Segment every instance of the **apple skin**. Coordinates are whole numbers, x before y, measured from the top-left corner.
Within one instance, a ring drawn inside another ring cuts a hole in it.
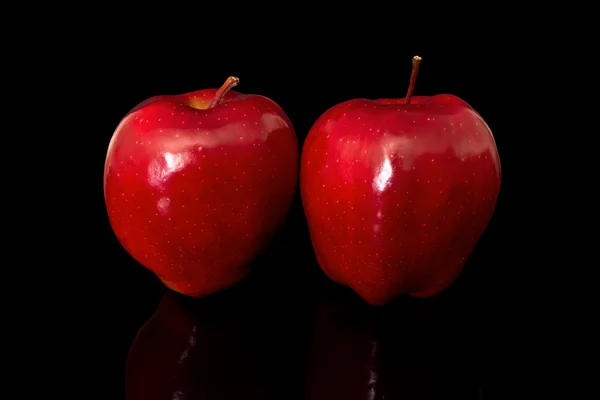
[[[501,182],[501,166],[493,135],[483,118],[465,102],[456,96],[442,94],[433,96],[415,96],[409,105],[402,99],[355,99],[336,105],[324,113],[313,125],[303,145],[300,176],[301,196],[313,245],[320,267],[335,282],[349,286],[371,305],[384,305],[403,293],[423,298],[436,295],[448,287],[459,274],[494,213]]]
[[[274,101],[259,95],[247,95],[232,91],[226,92],[221,102],[212,108],[208,106],[217,93],[217,89],[207,89],[180,95],[153,97],[141,103],[124,117],[114,133],[107,152],[104,174],[104,195],[111,226],[119,241],[131,256],[158,276],[168,288],[189,296],[202,297],[233,285],[249,274],[249,264],[266,245],[287,214],[296,189],[298,169],[298,142],[292,124],[282,109]]]
[[[141,327],[130,348],[126,366],[125,387],[127,400],[206,399],[224,400],[229,399],[252,399],[261,400],[274,398],[271,387],[260,375],[261,342],[254,337],[255,321],[247,317],[252,312],[237,302],[210,304],[204,303],[206,299],[192,299],[173,292],[167,292],[161,301],[155,314]]]

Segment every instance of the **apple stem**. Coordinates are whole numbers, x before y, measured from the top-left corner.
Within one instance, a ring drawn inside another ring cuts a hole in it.
[[[210,104],[208,108],[212,108],[220,103],[227,92],[234,87],[238,85],[239,81],[239,78],[234,76],[229,76],[225,82],[217,91],[214,98]]]
[[[405,101],[405,104],[410,104],[411,100],[414,90],[416,84],[416,80],[418,73],[420,62],[422,58],[418,56],[414,56],[412,60],[412,71]]]

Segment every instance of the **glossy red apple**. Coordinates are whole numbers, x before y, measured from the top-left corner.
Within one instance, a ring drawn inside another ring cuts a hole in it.
[[[298,143],[292,125],[283,110],[273,101],[263,96],[242,94],[230,90],[239,80],[231,76],[220,89],[207,89],[181,95],[153,97],[141,103],[124,117],[114,133],[107,152],[104,174],[104,194],[110,223],[119,241],[133,258],[153,272],[171,289],[190,296],[202,297],[235,284],[248,274],[250,262],[267,243],[287,213],[295,191],[297,180]]]
[[[303,147],[300,177],[301,194],[312,242],[320,266],[332,280],[350,287],[372,305],[383,305],[403,293],[425,298],[440,293],[457,277],[489,222],[494,211],[500,188],[501,176],[500,160],[492,133],[483,118],[465,102],[454,95],[437,95],[429,97],[411,97],[420,59],[415,56],[412,79],[406,98],[373,100],[357,99],[338,104],[324,113],[311,128]]]

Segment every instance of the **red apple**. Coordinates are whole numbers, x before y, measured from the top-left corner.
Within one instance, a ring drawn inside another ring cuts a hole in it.
[[[494,211],[500,187],[501,177],[500,161],[492,133],[483,118],[464,101],[453,95],[437,95],[429,97],[411,97],[420,58],[414,57],[412,78],[406,98],[373,100],[355,99],[336,105],[324,113],[311,128],[303,148],[300,177],[301,194],[312,242],[320,266],[333,281],[349,286],[368,302],[374,305],[385,304],[403,293],[425,298],[440,293],[457,277],[489,222]]]
[[[248,315],[252,312],[243,306],[241,311],[239,302],[206,304],[202,303],[207,299],[197,300],[167,291],[156,312],[140,329],[130,349],[126,367],[126,400],[217,399],[263,399],[272,398],[270,383],[261,377],[260,362],[261,348],[252,331],[256,325]]]
[[[190,296],[202,297],[235,284],[248,274],[250,262],[267,243],[284,218],[291,204],[297,181],[298,144],[292,125],[283,110],[273,100],[257,95],[246,95],[230,90],[239,80],[231,76],[220,89],[207,89],[181,95],[159,96],[148,99],[129,112],[118,125],[108,148],[104,173],[104,194],[110,223],[119,241],[132,257],[154,273],[171,289]]]

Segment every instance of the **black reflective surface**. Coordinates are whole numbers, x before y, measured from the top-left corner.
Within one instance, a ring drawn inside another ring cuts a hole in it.
[[[274,293],[276,301],[264,291],[258,295],[250,288],[240,288],[202,300],[191,299],[169,291],[162,294],[157,308],[137,332],[127,353],[125,372],[125,391],[127,400],[241,399],[481,399],[486,390],[486,363],[489,359],[489,338],[475,310],[460,310],[450,303],[403,298],[388,306],[375,308],[367,305],[351,291],[340,287],[331,287],[300,307],[294,307],[282,293]]]
[[[516,383],[511,383],[511,327],[503,313],[510,309],[509,303],[494,301],[497,293],[481,273],[484,254],[476,253],[465,272],[445,293],[430,299],[403,297],[384,307],[371,307],[349,289],[332,283],[322,277],[314,261],[307,261],[296,281],[290,281],[291,275],[285,272],[286,256],[280,247],[257,260],[256,273],[235,287],[203,299],[193,299],[165,289],[148,271],[133,266],[136,292],[119,299],[119,311],[113,314],[117,328],[113,340],[120,349],[112,355],[112,377],[121,379],[119,389],[126,400],[251,399],[485,399],[503,398]],[[286,239],[285,234],[275,244],[282,244]],[[290,269],[299,266],[288,262]],[[272,268],[279,263],[281,269]]]

